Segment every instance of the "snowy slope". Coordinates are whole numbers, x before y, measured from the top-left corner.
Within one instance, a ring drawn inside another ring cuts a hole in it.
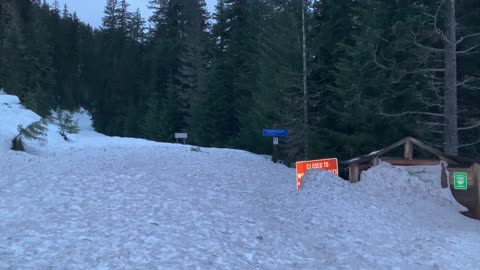
[[[21,124],[24,128],[33,122],[40,120],[40,116],[31,111],[24,109],[20,104],[18,97],[6,94],[0,91],[0,153],[7,151],[11,145],[11,140],[18,134],[17,130],[17,126]]]
[[[317,171],[309,171],[304,178],[304,189],[296,191],[295,171],[279,164],[273,164],[267,158],[236,150],[202,148],[201,152],[192,151],[190,146],[157,143],[141,140],[108,137],[95,133],[84,113],[78,115],[83,130],[72,138],[72,143],[63,142],[51,131],[46,145],[38,146],[36,154],[16,153],[0,147],[0,269],[480,269],[480,223],[462,216],[457,205],[436,188],[398,168],[383,164],[366,172],[361,183],[352,185],[329,173]],[[18,119],[35,119],[28,111],[12,106]],[[8,129],[0,121],[0,142],[7,141]]]

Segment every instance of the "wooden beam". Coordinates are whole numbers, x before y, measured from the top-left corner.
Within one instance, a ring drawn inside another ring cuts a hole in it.
[[[394,149],[400,146],[409,140],[414,138],[408,137],[405,138],[393,144],[382,149],[374,154],[365,155],[353,160],[354,161],[348,162],[342,162],[342,164],[348,165],[358,163],[370,162],[376,157],[378,157],[384,154],[389,152]]]
[[[411,140],[407,140],[404,146],[404,158],[407,159],[412,160],[413,158],[413,144]]]
[[[434,160],[436,159],[430,160],[415,160],[396,158],[381,158],[381,161],[389,163],[396,166],[421,166],[436,165],[440,164],[440,160]]]
[[[413,138],[409,137],[407,137],[403,139],[387,147],[386,147],[374,155],[375,156],[377,157],[389,152],[394,149],[400,146]]]
[[[414,138],[410,138],[411,142],[422,149],[427,151],[450,163],[454,164],[458,164],[459,163],[454,160],[452,160],[452,159],[445,156],[445,154],[438,150]]]

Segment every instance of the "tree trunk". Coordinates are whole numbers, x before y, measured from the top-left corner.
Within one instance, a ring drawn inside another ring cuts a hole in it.
[[[307,84],[307,63],[306,42],[305,19],[305,0],[301,0],[302,2],[302,49],[303,71],[303,94],[304,116],[303,126],[304,132],[304,157],[306,161],[309,157],[309,130],[308,117],[309,113],[308,108],[309,98]]]
[[[444,140],[444,150],[446,154],[457,155],[458,153],[458,127],[457,110],[458,112],[457,103],[457,72],[456,29],[455,6],[455,0],[447,0],[446,13],[446,24],[445,56],[445,72],[444,76],[445,96],[445,101],[444,115],[445,119]]]
[[[25,151],[25,150],[22,139],[20,136],[21,135],[18,135],[12,139],[12,145],[11,150],[18,151]]]

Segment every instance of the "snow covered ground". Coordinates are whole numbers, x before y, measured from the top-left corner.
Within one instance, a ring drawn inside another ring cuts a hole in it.
[[[80,117],[81,133],[73,136],[70,143],[64,141],[51,125],[47,142],[27,142],[30,153],[12,152],[7,149],[18,124],[38,120],[38,116],[22,108],[15,97],[0,94],[0,269],[480,269],[480,222],[465,217],[459,213],[460,208],[445,191],[410,174],[405,170],[382,164],[365,173],[360,183],[352,185],[327,172],[309,171],[304,178],[302,190],[296,191],[295,170],[270,162],[267,158],[238,150],[202,148],[200,152],[192,151],[191,146],[157,143],[142,140],[106,137],[95,132],[83,113]]]

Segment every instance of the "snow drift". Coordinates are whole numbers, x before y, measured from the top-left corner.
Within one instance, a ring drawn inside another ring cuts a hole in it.
[[[15,96],[5,94],[4,92],[0,92],[0,151],[3,152],[7,151],[11,146],[11,141],[18,133],[17,127],[20,125],[27,126],[32,123],[36,121],[40,120],[41,117],[31,111],[27,110],[20,104],[20,100]]]

